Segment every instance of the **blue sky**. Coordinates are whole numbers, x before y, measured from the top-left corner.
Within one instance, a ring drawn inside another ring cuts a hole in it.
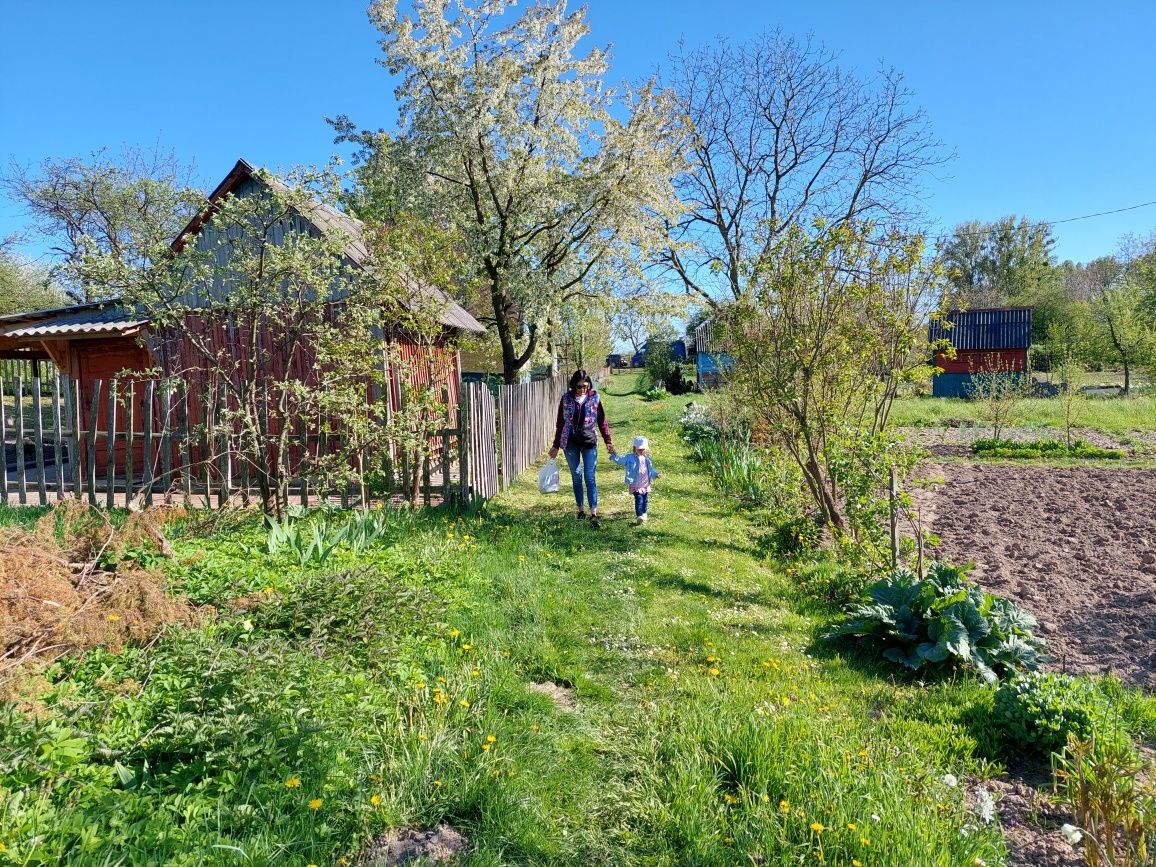
[[[966,219],[992,220],[1012,212],[1036,220],[1059,220],[1156,201],[1156,66],[1150,61],[1156,25],[1156,3],[1124,0],[1094,3],[1071,0],[933,0],[902,2],[713,2],[589,0],[590,44],[613,44],[613,77],[635,80],[659,67],[680,38],[694,45],[720,35],[736,40],[767,26],[815,38],[841,53],[842,64],[869,74],[883,61],[903,72],[938,136],[956,158],[926,182],[924,208],[938,232]],[[70,157],[124,144],[175,150],[211,188],[239,157],[273,168],[325,161],[335,150],[324,116],[345,113],[364,126],[392,128],[396,119],[390,78],[376,63],[379,53],[363,0],[232,0],[180,4],[132,0],[24,2],[0,0],[0,162],[35,163],[45,157]],[[1083,261],[1114,250],[1121,235],[1156,231],[1156,205],[1055,226],[1057,256]],[[12,204],[0,198],[0,238],[20,228],[26,220]]]

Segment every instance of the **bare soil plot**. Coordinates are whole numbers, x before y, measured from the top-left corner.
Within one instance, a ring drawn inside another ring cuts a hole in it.
[[[933,556],[958,563],[975,562],[972,575],[985,589],[1016,601],[1035,615],[1054,661],[1050,667],[1076,673],[1113,673],[1132,685],[1156,689],[1156,470],[1107,467],[1067,468],[962,462],[927,466],[926,476],[945,480],[915,497],[925,523],[943,542]]]

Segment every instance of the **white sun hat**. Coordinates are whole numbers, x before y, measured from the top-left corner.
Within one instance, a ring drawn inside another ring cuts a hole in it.
[[[636,436],[633,444],[635,449],[640,449],[649,450],[649,444],[648,439],[644,436]]]

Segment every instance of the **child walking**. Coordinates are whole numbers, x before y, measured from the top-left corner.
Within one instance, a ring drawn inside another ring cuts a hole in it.
[[[626,456],[611,454],[611,460],[625,467],[625,482],[634,497],[636,518],[638,524],[646,523],[648,516],[648,498],[652,481],[658,478],[659,474],[650,458],[648,438],[639,435],[634,440],[632,453]]]

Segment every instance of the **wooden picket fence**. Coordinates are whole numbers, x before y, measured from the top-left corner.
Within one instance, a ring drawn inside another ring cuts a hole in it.
[[[0,427],[5,465],[0,475],[0,503],[45,505],[72,495],[108,507],[178,501],[200,507],[248,504],[257,497],[256,480],[248,462],[240,459],[239,438],[230,424],[223,423],[219,398],[201,394],[195,402],[181,382],[129,378],[92,383],[89,394],[82,394],[78,383],[47,365],[48,375],[42,378],[40,366],[16,369],[13,381],[0,376]],[[434,446],[419,468],[419,503],[425,506],[490,498],[507,488],[549,448],[564,377],[499,388],[497,402],[485,384],[463,384],[459,406],[450,410],[445,426],[434,433]],[[323,501],[357,505],[357,491],[304,474],[291,480],[292,497],[304,506]],[[376,496],[386,501],[413,494],[407,481],[414,475],[406,455],[386,454],[370,462],[386,480]],[[314,455],[331,454],[339,435],[323,428],[308,430],[302,426],[294,432],[293,449]]]
[[[515,479],[550,447],[554,433],[559,401],[566,387],[566,378],[560,374],[551,378],[520,385],[503,385],[498,388],[498,413],[501,460],[500,465],[502,490],[508,489]]]

